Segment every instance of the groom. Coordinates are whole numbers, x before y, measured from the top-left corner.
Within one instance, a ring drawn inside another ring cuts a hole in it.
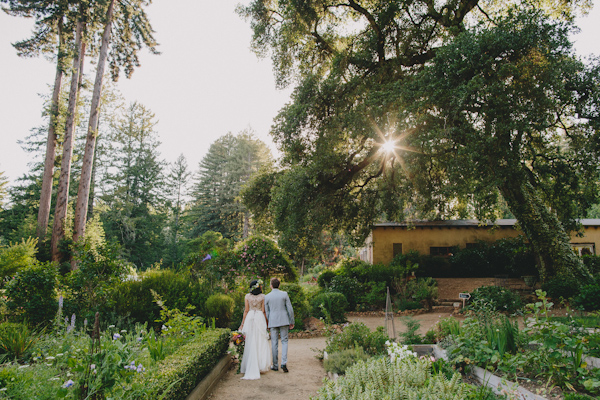
[[[272,278],[270,284],[272,290],[265,298],[265,310],[270,330],[272,350],[273,362],[272,370],[278,371],[278,334],[281,338],[282,348],[282,360],[281,367],[284,372],[288,373],[287,362],[288,338],[288,330],[294,328],[294,314],[291,302],[287,293],[279,290],[280,282],[277,278]]]

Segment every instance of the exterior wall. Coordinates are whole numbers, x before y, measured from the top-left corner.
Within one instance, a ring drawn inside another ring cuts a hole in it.
[[[467,244],[482,241],[492,242],[504,238],[518,236],[521,232],[510,226],[498,226],[494,227],[478,226],[420,226],[408,228],[404,226],[376,226],[372,231],[366,243],[370,258],[365,260],[375,264],[379,263],[388,264],[393,260],[393,243],[402,243],[402,253],[406,254],[411,250],[415,250],[422,254],[430,255],[430,247],[452,247],[457,245],[461,248],[465,248]],[[580,253],[582,247],[591,248],[592,254],[598,254],[600,243],[600,226],[585,226],[584,237],[578,237],[572,236],[571,242]]]

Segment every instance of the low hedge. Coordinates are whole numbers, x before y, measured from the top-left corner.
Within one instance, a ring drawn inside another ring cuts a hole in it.
[[[144,384],[148,388],[145,398],[150,399],[156,399],[183,400],[190,394],[201,380],[209,374],[222,358],[228,349],[230,338],[230,329],[216,329],[206,331],[196,339],[180,348],[173,354],[161,361],[159,373],[152,376],[139,376],[137,384]]]

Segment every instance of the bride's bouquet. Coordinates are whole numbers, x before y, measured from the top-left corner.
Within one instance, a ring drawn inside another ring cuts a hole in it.
[[[239,331],[233,331],[231,341],[233,345],[235,353],[235,357],[237,358],[238,362],[238,374],[240,371],[242,358],[244,351],[245,341],[245,337],[243,333]]]

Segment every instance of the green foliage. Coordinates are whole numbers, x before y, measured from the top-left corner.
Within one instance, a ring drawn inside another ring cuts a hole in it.
[[[459,336],[461,331],[460,328],[460,322],[455,318],[451,317],[447,317],[442,319],[438,321],[435,327],[435,334],[437,342],[441,341],[447,337],[451,336]]]
[[[342,375],[344,374],[348,368],[360,361],[365,361],[371,357],[359,346],[352,349],[347,349],[327,355],[329,357],[323,360],[323,366],[325,371]]]
[[[401,319],[402,323],[406,326],[406,331],[399,334],[401,342],[406,345],[415,344],[423,344],[423,339],[417,332],[421,325],[417,319],[410,317],[402,317]]]
[[[499,286],[483,286],[476,289],[471,293],[470,304],[471,308],[481,306],[483,303],[493,310],[513,313],[518,310],[523,306],[522,302],[519,296],[509,289]]]
[[[594,398],[590,396],[584,394],[572,393],[569,393],[565,394],[564,400],[593,400]]]
[[[367,361],[360,361],[346,371],[345,377],[334,382],[326,381],[323,387],[319,390],[316,400],[357,400],[394,399],[449,400],[460,399],[468,399],[473,390],[471,386],[463,382],[460,375],[457,371],[449,380],[442,374],[436,374],[432,373],[430,361],[420,360],[414,357],[408,357],[391,362],[385,358],[374,358]]]
[[[319,274],[317,281],[319,287],[324,289],[328,287],[331,283],[332,279],[337,276],[337,272],[330,270],[326,270]]]
[[[173,354],[161,361],[158,373],[150,375],[140,375],[136,376],[132,385],[145,387],[145,397],[150,398],[160,398],[174,400],[184,400],[200,381],[212,370],[225,354],[229,344],[230,331],[225,329],[208,330],[188,344],[181,347]]]
[[[198,175],[199,179],[193,190],[194,203],[191,212],[196,218],[194,230],[195,235],[209,230],[222,233],[224,237],[239,240],[243,235],[244,220],[250,216],[247,209],[239,200],[240,191],[247,182],[262,169],[269,169],[272,163],[271,155],[267,146],[250,132],[246,131],[236,135],[229,133],[222,136],[210,145],[208,151],[201,161]]]
[[[309,316],[310,310],[308,299],[304,289],[301,285],[294,283],[281,283],[280,290],[287,292],[290,298],[294,312],[295,322],[294,321],[295,328],[299,329],[303,329],[303,321]]]
[[[596,276],[600,276],[600,256],[598,255],[585,255],[581,257],[584,263],[584,264],[588,269],[592,275]]]
[[[412,309],[424,307],[430,309],[432,308],[434,299],[437,298],[438,289],[436,280],[430,277],[420,278],[405,280],[396,280],[394,286],[397,294],[396,305],[399,309]]]
[[[67,275],[64,280],[69,292],[65,296],[65,301],[70,303],[80,317],[93,320],[96,312],[110,310],[115,306],[113,292],[118,284],[122,281],[130,270],[128,265],[118,255],[118,249],[112,246],[105,246],[92,251],[87,243],[76,246],[76,257],[78,268]]]
[[[547,292],[548,297],[558,300],[562,298],[565,299],[569,299],[575,296],[579,293],[580,289],[580,284],[577,279],[567,276],[557,276],[550,279],[542,284],[542,290]]]
[[[357,293],[361,293],[361,286],[356,278],[348,277],[344,275],[338,275],[332,279],[328,291],[333,292],[339,293],[343,294],[346,299],[348,303],[347,311],[352,311],[356,310],[357,302],[358,298]]]
[[[478,242],[474,247],[463,249],[457,249],[449,259],[452,268],[449,272],[452,276],[487,277],[504,274],[517,277],[525,275],[537,275],[536,263],[532,252],[524,237],[522,235],[516,238],[505,238],[492,243],[484,242]]]
[[[208,297],[208,289],[189,273],[182,271],[178,272],[168,269],[150,269],[138,275],[137,279],[129,279],[115,284],[109,303],[113,305],[111,309],[118,315],[128,318],[132,321],[140,323],[148,322],[156,328],[160,327],[156,321],[160,319],[160,307],[155,304],[151,291],[155,291],[170,308],[185,310],[190,306],[194,307],[193,315],[202,315],[204,311],[204,306]]]
[[[310,303],[311,307],[311,315],[317,318],[323,319],[327,323],[338,323],[346,321],[345,313],[348,308],[348,303],[345,296],[341,293],[335,292],[323,292],[313,297]]]
[[[234,300],[230,297],[224,294],[217,294],[212,295],[207,299],[205,309],[206,307],[206,314],[207,318],[214,318],[216,322],[217,327],[227,327],[233,315],[234,307]]]
[[[587,311],[591,311],[600,310],[600,284],[594,283],[596,284],[583,285],[580,289],[579,294],[574,297],[572,303],[573,307]]]
[[[341,333],[334,334],[327,339],[325,351],[329,354],[361,346],[368,355],[374,356],[386,354],[386,342],[389,338],[384,331],[383,327],[378,327],[375,331],[371,332],[369,328],[363,323],[353,322],[344,327]]]
[[[0,324],[0,351],[8,356],[9,360],[22,360],[27,353],[29,352],[40,336],[40,334],[36,332],[32,332],[25,324],[5,322],[5,323]]]
[[[20,243],[12,244],[6,247],[0,245],[0,282],[2,283],[9,277],[13,275],[18,271],[23,268],[34,265],[37,261],[35,257],[37,252],[37,239],[29,238],[27,240],[22,239]]]
[[[21,269],[6,286],[6,295],[8,298],[7,306],[17,319],[36,325],[50,323],[58,308],[58,304],[55,291],[58,281],[58,273],[55,265],[51,263],[40,263]]]
[[[240,243],[236,248],[235,254],[237,259],[237,274],[249,277],[260,277],[263,281],[268,282],[270,277],[275,276],[283,276],[287,281],[294,282],[298,280],[298,272],[286,254],[280,250],[276,243],[270,239],[258,236],[253,236]]]

